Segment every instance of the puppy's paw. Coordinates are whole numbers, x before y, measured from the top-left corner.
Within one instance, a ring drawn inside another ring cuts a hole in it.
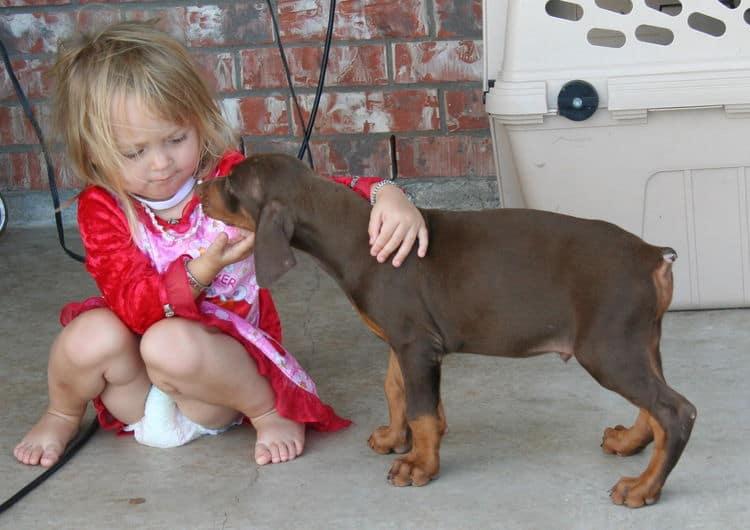
[[[655,504],[659,499],[662,487],[651,484],[650,485],[639,477],[623,477],[615,484],[610,492],[610,496],[614,504],[620,505],[624,505],[630,508],[639,508],[645,505]]]
[[[379,454],[388,454],[392,452],[399,454],[407,453],[411,448],[411,433],[409,429],[395,429],[388,426],[381,426],[373,431],[368,440],[368,444],[372,450]]]
[[[418,462],[411,452],[406,456],[395,460],[388,474],[388,482],[393,485],[398,487],[409,486],[422,486],[434,479],[438,478],[438,467],[435,463],[433,466]]]
[[[636,427],[627,428],[621,425],[618,425],[612,428],[608,428],[604,430],[601,446],[604,451],[609,454],[615,454],[621,456],[630,456],[640,452],[651,442],[653,437],[649,431],[644,431],[634,428]]]

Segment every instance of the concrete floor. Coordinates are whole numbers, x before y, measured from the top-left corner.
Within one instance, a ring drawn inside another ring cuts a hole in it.
[[[285,342],[316,380],[321,396],[356,424],[341,433],[309,433],[304,455],[292,463],[259,468],[248,459],[255,433],[246,426],[172,450],[155,449],[100,431],[69,464],[0,518],[0,527],[17,530],[50,528],[91,529],[114,528],[187,529],[422,529],[543,529],[661,528],[666,529],[746,529],[750,518],[750,444],[750,310],[669,313],[665,320],[662,350],[667,380],[699,408],[691,442],[669,478],[659,504],[635,511],[611,504],[607,492],[620,476],[638,474],[646,467],[651,451],[626,459],[602,454],[599,444],[604,427],[633,421],[637,411],[620,397],[601,388],[573,361],[565,365],[555,355],[517,361],[468,355],[450,355],[443,365],[443,396],[450,428],[443,441],[441,478],[425,487],[400,489],[389,486],[384,478],[393,457],[374,455],[365,443],[371,430],[388,420],[382,386],[387,360],[386,348],[364,326],[337,287],[306,258],[273,289],[285,328]],[[45,373],[48,348],[58,330],[57,315],[63,303],[95,293],[95,287],[81,265],[67,257],[59,247],[52,228],[11,229],[0,237],[0,416],[0,500],[5,500],[40,472],[14,462],[12,450],[46,405]]]

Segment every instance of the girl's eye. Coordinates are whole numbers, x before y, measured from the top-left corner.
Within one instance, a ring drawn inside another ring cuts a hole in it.
[[[133,152],[124,154],[123,156],[128,159],[133,160],[134,160],[138,158],[142,155],[143,151],[141,148],[140,150]]]
[[[170,141],[174,144],[178,144],[182,142],[187,138],[187,134],[186,133],[178,137],[172,138]]]

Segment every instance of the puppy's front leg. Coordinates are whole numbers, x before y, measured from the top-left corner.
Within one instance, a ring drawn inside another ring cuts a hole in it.
[[[409,451],[411,447],[411,433],[406,418],[406,406],[403,376],[394,352],[391,348],[389,356],[389,362],[384,387],[387,401],[390,423],[386,426],[381,426],[374,430],[368,440],[368,444],[376,453],[383,454],[394,452],[400,454]]]
[[[388,479],[391,484],[398,486],[422,486],[438,476],[440,467],[439,456],[440,443],[445,429],[445,419],[439,397],[441,356],[424,345],[416,344],[402,350],[397,360],[401,368],[404,383],[408,423],[412,436],[412,447],[409,453],[395,460],[388,474]]]

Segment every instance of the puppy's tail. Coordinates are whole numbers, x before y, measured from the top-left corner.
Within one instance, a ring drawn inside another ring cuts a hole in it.
[[[657,299],[657,304],[659,315],[663,314],[667,309],[672,301],[673,291],[673,283],[672,264],[677,260],[677,252],[673,249],[669,247],[663,247],[660,249],[662,258],[653,272],[652,277],[656,291]]]
[[[664,261],[670,264],[675,262],[678,256],[676,251],[670,247],[662,247],[661,250]]]

